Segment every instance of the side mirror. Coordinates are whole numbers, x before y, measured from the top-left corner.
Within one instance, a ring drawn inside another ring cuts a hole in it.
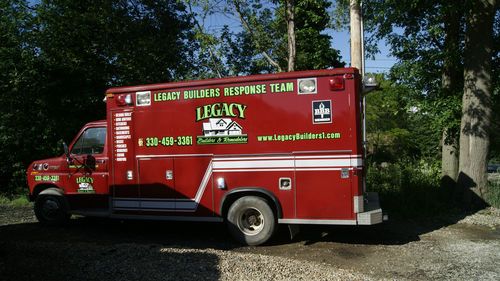
[[[85,159],[85,163],[84,163],[86,168],[91,170],[95,170],[96,168],[96,161],[95,157],[90,154],[88,154]]]
[[[64,141],[63,143],[62,143],[65,155],[68,163],[72,160],[71,159],[68,146]]]

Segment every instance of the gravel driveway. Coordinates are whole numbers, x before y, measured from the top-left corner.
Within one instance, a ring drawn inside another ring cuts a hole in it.
[[[233,242],[226,231],[224,225],[203,223],[167,223],[78,218],[65,227],[41,227],[35,221],[31,207],[0,207],[0,280],[124,280],[381,280],[385,279],[398,280],[500,280],[500,211],[493,209],[487,209],[468,217],[450,217],[430,222],[402,222],[392,221],[383,225],[368,227],[303,227],[299,235],[291,242],[287,236],[287,231],[282,231],[270,245],[258,247],[243,247]]]

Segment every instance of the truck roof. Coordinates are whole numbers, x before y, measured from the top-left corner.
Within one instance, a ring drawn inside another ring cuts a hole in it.
[[[336,68],[338,69],[318,70],[299,71],[271,74],[265,74],[253,75],[238,77],[217,78],[211,79],[174,82],[151,84],[131,86],[117,87],[109,88],[106,92],[106,94],[111,94],[140,91],[149,90],[156,90],[173,88],[192,87],[210,85],[219,85],[223,84],[249,82],[258,80],[258,81],[282,79],[288,79],[297,77],[318,76],[326,76],[350,73],[358,73],[357,68]]]
[[[97,126],[106,125],[106,120],[99,120],[95,121],[89,122],[86,124],[90,126],[96,125]]]

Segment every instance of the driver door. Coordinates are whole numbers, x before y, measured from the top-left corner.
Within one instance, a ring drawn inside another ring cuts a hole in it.
[[[107,195],[109,195],[108,180],[108,161],[106,145],[106,127],[88,127],[83,130],[78,139],[73,145],[70,150],[71,158],[69,165],[69,171],[68,188],[67,193],[75,195],[81,195],[77,201],[78,209],[85,208],[96,208],[107,207],[108,203]],[[82,197],[87,197],[92,200],[82,200]],[[91,196],[93,195],[102,195],[100,196]],[[101,197],[100,200],[96,197]]]

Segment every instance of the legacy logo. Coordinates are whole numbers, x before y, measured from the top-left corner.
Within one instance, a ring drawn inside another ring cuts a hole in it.
[[[197,136],[197,144],[201,145],[210,144],[236,144],[247,143],[248,139],[247,135],[242,133],[242,127],[238,123],[234,121],[229,118],[210,118],[207,122],[203,123],[203,136]]]
[[[81,177],[78,177],[76,180],[77,185],[78,183],[78,188],[77,192],[80,193],[95,193],[95,191],[92,185],[94,181],[93,182],[93,178],[85,176]]]
[[[322,100],[318,101],[314,101],[312,102],[313,124],[332,123],[332,115],[331,104],[331,100]]]

